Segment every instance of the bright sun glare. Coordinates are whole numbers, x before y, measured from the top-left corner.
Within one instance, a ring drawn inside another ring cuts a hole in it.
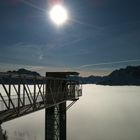
[[[58,24],[56,25],[62,25],[65,21],[66,23],[67,18],[68,20],[68,15],[66,9],[61,5],[56,5],[54,6],[53,6],[49,13],[50,17],[54,23]]]

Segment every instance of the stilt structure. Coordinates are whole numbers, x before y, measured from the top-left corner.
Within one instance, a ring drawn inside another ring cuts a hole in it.
[[[33,112],[38,111],[45,108],[45,140],[66,140],[66,110],[70,107],[72,106],[73,103],[77,101],[82,94],[82,90],[79,81],[73,80],[69,77],[74,76],[79,74],[76,72],[47,72],[45,77],[35,76],[23,75],[0,73],[0,122],[3,123],[10,120],[20,117]],[[68,101],[72,101],[72,104],[70,104],[67,108],[66,106],[66,102]]]
[[[49,72],[49,73],[47,72],[45,76],[49,78],[48,82],[48,86],[49,85],[47,89],[48,96],[52,96],[52,98],[47,98],[53,100],[47,102],[54,102],[55,105],[58,96],[60,100],[66,99],[64,102],[57,104],[56,105],[49,108],[46,108],[46,113],[45,124],[46,126],[45,131],[46,129],[45,136],[45,140],[66,140],[66,106],[66,102],[69,98],[70,99],[74,100],[76,97],[75,98],[75,93],[72,93],[72,90],[71,93],[73,94],[68,93],[68,86],[69,82],[67,82],[66,78],[70,75],[76,75],[79,73],[65,72]],[[57,79],[54,83],[53,79]],[[74,86],[74,90],[75,92],[75,88]],[[72,84],[71,85],[72,87]]]

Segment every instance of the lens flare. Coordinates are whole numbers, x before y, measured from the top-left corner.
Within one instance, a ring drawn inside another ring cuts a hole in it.
[[[52,7],[49,13],[50,17],[54,23],[58,24],[56,25],[62,25],[65,21],[66,23],[67,18],[68,20],[68,15],[66,9],[61,5],[56,5]]]

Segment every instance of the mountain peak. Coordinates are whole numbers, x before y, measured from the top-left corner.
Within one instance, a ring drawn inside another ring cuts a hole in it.
[[[17,74],[21,75],[24,74],[34,76],[42,76],[38,73],[33,71],[27,70],[23,68],[18,69],[20,70],[14,71],[9,71],[6,73]]]
[[[126,68],[122,68],[117,70],[115,70],[112,72],[107,76],[102,76],[104,77],[98,76],[94,76],[92,75],[88,77],[81,77],[80,80],[83,84],[93,84],[108,85],[140,85],[140,66],[127,66]]]

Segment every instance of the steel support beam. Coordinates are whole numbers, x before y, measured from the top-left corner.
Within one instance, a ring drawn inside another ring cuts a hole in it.
[[[45,140],[55,140],[54,137],[55,132],[54,131],[54,126],[55,118],[54,114],[55,106],[45,109]]]
[[[59,114],[60,116],[59,120],[60,118],[60,140],[66,140],[66,117],[67,119],[66,112],[66,102],[63,103],[59,105],[60,110]]]
[[[66,140],[66,102],[62,103],[58,105],[48,108],[45,111],[45,140]]]

